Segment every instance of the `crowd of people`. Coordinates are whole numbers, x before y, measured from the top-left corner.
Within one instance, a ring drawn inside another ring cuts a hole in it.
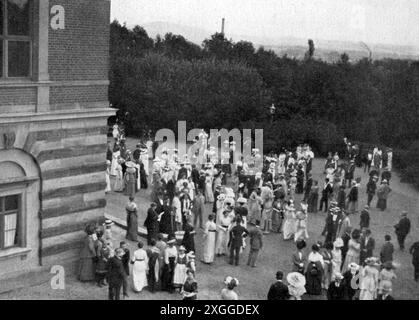
[[[263,251],[263,238],[270,233],[280,233],[284,241],[294,241],[297,251],[291,256],[292,270],[286,277],[287,285],[283,283],[284,274],[279,270],[276,275],[277,282],[269,289],[268,299],[300,299],[304,294],[321,295],[327,291],[327,299],[391,300],[392,283],[398,264],[393,261],[394,246],[390,235],[385,235],[385,243],[377,256],[374,239],[370,228],[371,220],[369,212],[373,199],[377,194],[377,208],[385,210],[390,190],[391,168],[391,149],[383,161],[382,151],[377,148],[368,153],[368,162],[364,170],[369,173],[369,180],[366,186],[368,201],[359,211],[359,190],[362,178],[354,176],[359,154],[358,149],[345,139],[345,154],[329,153],[324,166],[324,181],[320,190],[320,183],[312,177],[312,162],[315,155],[308,144],[300,145],[294,151],[284,150],[279,154],[260,155],[258,149],[252,149],[252,157],[246,158],[235,154],[235,141],[224,141],[228,151],[221,155],[221,164],[215,149],[207,146],[208,135],[203,131],[195,142],[204,146],[204,163],[196,161],[199,149],[195,155],[180,155],[177,150],[163,149],[160,155],[153,154],[153,164],[151,170],[151,202],[144,225],[147,230],[147,251],[141,241],[131,259],[125,243],[113,250],[105,231],[89,231],[84,258],[94,258],[93,264],[88,263],[85,268],[95,268],[97,285],[103,285],[108,278],[110,298],[118,297],[119,291],[111,286],[114,270],[124,271],[121,284],[123,295],[127,295],[128,262],[132,263],[132,280],[134,291],[139,292],[146,286],[152,292],[160,290],[172,293],[179,291],[185,299],[196,299],[198,290],[195,259],[195,236],[199,227],[203,232],[200,262],[210,265],[216,260],[227,256],[226,263],[239,267],[241,257],[248,246],[247,266],[256,267],[259,253]],[[136,190],[147,187],[149,148],[157,149],[150,143],[140,143],[133,153],[126,149],[123,134],[114,130],[115,144],[107,174],[112,175],[112,168],[116,162],[116,180],[114,191],[123,191],[130,197],[127,206],[127,240],[138,241],[138,211],[134,198]],[[323,232],[324,241],[313,243],[310,252],[306,252],[309,216],[324,210],[326,216]],[[405,210],[394,229],[400,249],[404,251],[404,241],[410,230],[410,221]],[[239,299],[234,289],[238,284],[238,279],[227,277],[221,299]],[[410,250],[414,257],[415,281],[418,279],[419,245],[415,243]],[[360,213],[359,229],[352,225],[350,216]]]

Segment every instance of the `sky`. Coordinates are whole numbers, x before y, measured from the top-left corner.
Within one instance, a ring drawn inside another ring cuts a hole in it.
[[[234,34],[273,38],[290,37],[350,41],[402,45],[419,45],[419,0],[111,0],[111,20],[115,19],[130,26],[138,24],[142,25],[153,22],[166,22],[180,24],[214,31],[220,31],[221,19],[226,18],[225,34]]]

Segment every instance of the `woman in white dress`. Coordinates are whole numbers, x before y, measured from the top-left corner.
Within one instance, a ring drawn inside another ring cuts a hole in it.
[[[207,203],[213,203],[214,201],[214,196],[212,186],[213,182],[213,178],[210,174],[209,172],[206,173],[205,184],[205,198]]]
[[[284,212],[285,217],[285,220],[283,224],[283,234],[284,240],[288,240],[292,238],[296,232],[296,216],[295,209],[293,204],[290,200],[289,203],[285,208],[285,214]]]
[[[215,251],[216,233],[217,230],[216,225],[214,222],[214,215],[210,214],[206,223],[205,228],[204,234],[203,255],[203,262],[207,264],[211,264],[214,260]]]
[[[217,224],[220,220],[222,215],[223,215],[224,209],[224,202],[226,198],[225,194],[221,194],[217,196],[216,207],[216,218]]]
[[[107,165],[105,176],[106,184],[105,194],[113,190],[111,188],[110,175],[110,171],[111,163],[108,159],[106,163]]]
[[[174,271],[173,285],[175,289],[181,289],[186,280],[187,276],[186,272],[187,268],[188,258],[185,252],[186,250],[184,246],[180,246],[178,252],[178,253],[175,270]]]
[[[332,256],[332,279],[333,277],[333,276],[339,273],[341,273],[342,257],[341,248],[342,248],[344,244],[342,238],[338,238],[334,241],[333,245]]]
[[[361,272],[362,274],[360,282],[360,300],[374,300],[377,296],[378,285],[379,275],[377,259],[372,257],[366,259],[366,265]]]
[[[143,243],[139,241],[138,245],[138,249],[134,253],[131,262],[133,265],[133,288],[136,293],[141,292],[143,288],[147,286],[148,257],[146,252],[143,248]]]
[[[118,164],[118,160],[120,157],[120,151],[118,150],[119,151],[114,152],[112,156],[111,168],[110,173],[111,176],[115,176],[116,174],[116,168]]]
[[[116,174],[116,179],[114,185],[114,191],[117,192],[122,192],[124,188],[123,177],[122,169],[121,162],[122,164],[122,159],[119,159],[117,163],[116,170],[115,168]]]
[[[217,231],[216,252],[217,256],[225,255],[228,251],[227,252],[228,235],[230,230],[231,222],[232,221],[228,211],[226,209],[221,216],[219,220],[217,220],[217,227],[218,233]]]

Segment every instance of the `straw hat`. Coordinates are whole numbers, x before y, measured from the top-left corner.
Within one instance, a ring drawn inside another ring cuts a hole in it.
[[[179,251],[186,251],[186,249],[182,244],[179,248]]]
[[[287,275],[287,281],[289,284],[290,285],[294,287],[301,287],[305,286],[306,282],[306,280],[304,276],[301,273],[297,272],[292,272]]]
[[[243,197],[239,197],[237,200],[237,203],[246,204],[247,203],[247,199]]]

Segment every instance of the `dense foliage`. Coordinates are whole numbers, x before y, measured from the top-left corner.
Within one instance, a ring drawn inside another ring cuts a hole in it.
[[[187,41],[182,35],[167,34],[152,40],[140,26],[130,30],[115,21],[111,25],[111,73],[110,102],[124,113],[130,111],[129,131],[137,133],[144,128],[156,129],[167,127],[176,129],[176,120],[187,120],[189,126],[208,128],[235,127],[264,128],[266,147],[274,149],[278,146],[292,146],[305,141],[310,142],[321,154],[334,148],[344,135],[353,140],[389,146],[403,150],[413,149],[412,143],[419,139],[419,62],[400,60],[385,60],[371,61],[366,59],[350,64],[348,55],[342,54],[340,61],[332,64],[311,58],[316,45],[310,41],[305,61],[278,56],[272,51],[261,48],[255,49],[252,43],[244,41],[234,42],[218,32],[203,42],[202,47]],[[411,161],[419,164],[419,154],[411,150]],[[271,117],[268,110],[273,102],[277,112]],[[404,171],[412,173],[415,169],[406,169],[413,165],[404,163]]]

